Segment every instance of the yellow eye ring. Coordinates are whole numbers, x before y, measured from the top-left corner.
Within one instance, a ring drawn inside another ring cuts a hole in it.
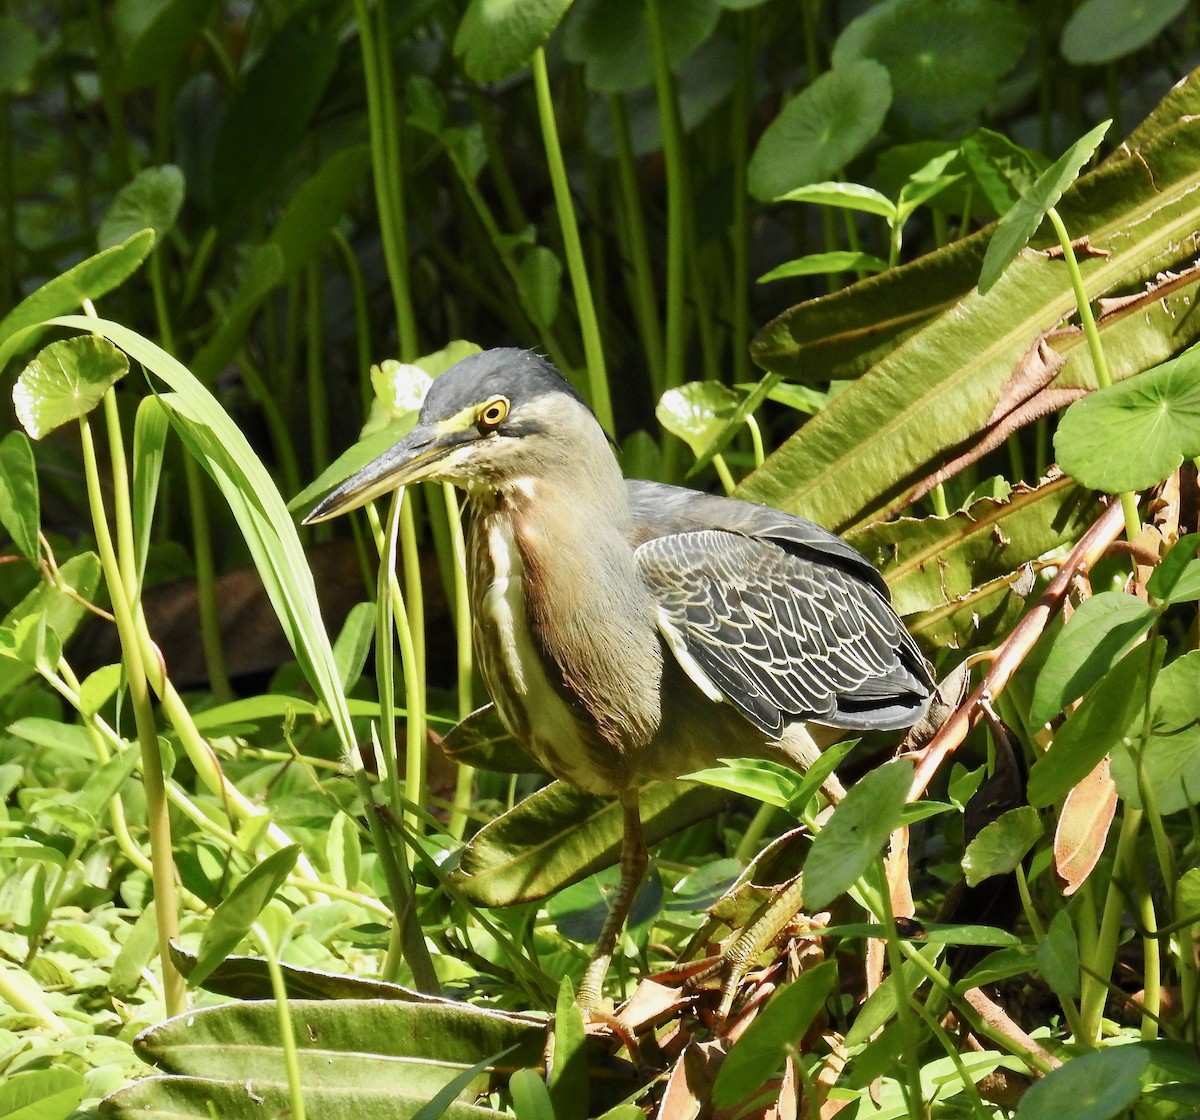
[[[507,417],[509,410],[509,403],[507,399],[502,397],[496,397],[481,408],[478,414],[478,423],[485,428],[494,428],[502,422]]]

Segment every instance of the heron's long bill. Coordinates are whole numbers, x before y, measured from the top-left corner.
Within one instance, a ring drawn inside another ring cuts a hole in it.
[[[430,425],[418,424],[402,439],[329,492],[301,521],[306,525],[315,524],[353,510],[404,485],[425,480],[442,460],[463,441],[437,432]]]

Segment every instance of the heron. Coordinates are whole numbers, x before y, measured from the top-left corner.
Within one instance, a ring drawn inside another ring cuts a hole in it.
[[[848,731],[905,729],[922,719],[934,689],[928,664],[891,605],[886,582],[864,557],[834,534],[809,521],[757,504],[657,482],[625,479],[609,440],[587,403],[553,365],[531,351],[502,347],[469,355],[433,381],[414,426],[399,442],[330,491],[303,520],[323,521],[411,483],[443,480],[465,491],[468,506],[467,567],[475,649],[483,681],[507,730],[547,772],[579,788],[619,798],[623,812],[620,880],[576,998],[585,1010],[598,1010],[608,967],[648,861],[638,808],[638,784],[652,778],[673,778],[734,757],[763,758],[805,770],[827,744]]]

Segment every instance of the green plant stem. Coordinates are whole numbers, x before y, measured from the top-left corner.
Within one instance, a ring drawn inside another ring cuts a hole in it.
[[[261,408],[276,456],[285,493],[297,493],[302,487],[301,476],[290,426],[281,409],[275,395],[267,385],[262,373],[250,358],[244,346],[236,358],[237,365],[256,404]]]
[[[1056,208],[1051,206],[1047,214],[1056,232],[1062,249],[1076,299],[1077,307],[1096,375],[1098,387],[1104,389],[1113,383],[1099,333],[1069,233]],[[1135,540],[1142,529],[1135,496],[1129,492],[1124,492],[1119,495],[1124,516],[1126,536],[1131,541]]]
[[[65,1022],[56,1015],[44,1001],[42,991],[29,975],[9,963],[4,957],[0,955],[0,1000],[20,1014],[27,1015],[44,1028],[66,1037],[73,1033]]]
[[[1157,1037],[1161,1013],[1161,950],[1157,930],[1157,920],[1152,893],[1146,880],[1145,869],[1138,861],[1134,863],[1140,924],[1145,932],[1142,937],[1143,959],[1143,987],[1141,1037],[1143,1041],[1152,1041]]]
[[[677,102],[667,54],[661,15],[661,0],[647,0],[646,11],[654,68],[654,84],[660,122],[666,178],[667,208],[667,234],[665,380],[666,388],[678,387],[685,379],[685,337],[684,306],[686,275],[685,255],[687,183],[682,130],[679,123]]]
[[[453,606],[455,623],[458,715],[460,720],[470,714],[474,707],[473,684],[474,670],[471,610],[466,574],[466,547],[456,492],[451,484],[442,483],[441,492],[451,547],[453,575]],[[453,805],[447,828],[450,835],[456,839],[463,838],[470,812],[475,769],[465,764],[460,764],[457,770]]]
[[[381,720],[390,785],[389,794],[392,812],[404,821],[404,827],[421,832],[420,818],[402,806],[404,798],[418,806],[424,803],[426,725],[424,703],[424,682],[420,672],[414,634],[404,596],[394,573],[397,534],[403,517],[407,493],[394,498],[386,536],[371,503],[367,508],[367,516],[375,537],[381,563],[378,596],[381,622],[377,635],[377,658],[391,645],[391,632],[395,633],[400,646],[407,712],[405,791],[401,793],[395,761],[397,757],[394,729],[394,671],[388,661],[388,676],[380,681]],[[391,616],[384,628],[385,613]]]
[[[755,468],[761,467],[765,459],[764,444],[759,424],[753,415],[747,415],[746,424],[750,433],[754,458]]]
[[[357,366],[361,395],[361,400],[364,416],[368,415],[374,394],[370,378],[372,347],[370,313],[362,269],[347,238],[340,230],[335,228],[331,234],[332,241],[342,260],[350,288],[351,302],[354,311]]]
[[[924,1120],[925,1110],[923,1106],[919,1062],[917,1052],[916,1020],[902,981],[904,970],[904,960],[899,932],[896,925],[885,861],[881,855],[876,861],[877,875],[883,887],[878,893],[878,900],[882,908],[881,917],[887,930],[885,945],[890,971],[896,985],[896,1009],[899,1028],[906,1041],[902,1062],[905,1073],[905,1098],[910,1120]]]
[[[650,256],[649,241],[626,105],[623,95],[614,93],[608,100],[616,145],[618,179],[622,202],[621,215],[624,220],[626,248],[632,267],[634,307],[654,400],[658,399],[666,388],[666,371],[662,324],[658,307],[653,267]]]
[[[552,325],[543,321],[535,309],[534,296],[519,266],[514,249],[514,239],[501,231],[487,202],[476,182],[465,174],[456,160],[454,164],[460,175],[460,182],[516,294],[521,311],[537,333],[551,360],[565,372],[571,369],[566,354],[557,338]]]
[[[733,855],[734,859],[744,864],[758,854],[762,846],[761,842],[776,812],[776,807],[766,802],[761,802],[753,818],[743,834]]]
[[[11,248],[0,256],[0,306],[11,307],[17,303],[17,224],[14,164],[14,150],[10,94],[0,94],[0,221],[4,222],[0,230],[0,240]]]
[[[736,487],[736,483],[730,470],[723,456],[718,453],[713,456],[712,461],[713,466],[727,494],[732,494]]]
[[[259,922],[254,922],[251,929],[265,958],[276,1007],[280,1038],[288,1084],[290,1106],[289,1117],[293,1120],[306,1120],[302,1077],[288,999],[286,985],[275,948],[269,936]]]
[[[530,61],[535,86],[537,109],[565,255],[579,319],[588,375],[590,403],[602,426],[610,434],[614,432],[612,405],[602,342],[564,161],[556,124],[544,51],[539,46]]]
[[[111,537],[103,499],[96,453],[87,416],[79,418],[88,499],[98,548],[113,607],[141,753],[151,853],[152,877],[165,1002],[169,1015],[181,1014],[186,1008],[186,989],[184,979],[170,959],[170,942],[178,937],[178,922],[172,842],[164,776],[156,728],[132,605],[127,597],[125,581]],[[106,396],[115,396],[111,387]]]
[[[737,13],[738,35],[737,75],[731,106],[730,151],[733,170],[731,236],[732,262],[732,313],[731,340],[734,382],[739,384],[752,378],[749,352],[750,332],[749,195],[747,183],[749,156],[749,141],[755,79],[756,42],[755,37],[755,10]]]
[[[216,576],[207,504],[201,468],[193,456],[187,455],[184,459],[184,470],[192,532],[201,641],[210,688],[217,703],[227,703],[235,697],[228,675],[221,641],[220,622],[220,610],[216,588]]]
[[[953,985],[924,957],[916,946],[901,942],[901,947],[907,960],[917,966],[926,976],[937,991],[954,1005],[957,1013],[976,1035],[990,1039],[1002,1049],[1015,1055],[1031,1070],[1047,1073],[1053,1068],[1042,1055],[1024,1045],[1019,1039],[993,1028],[968,1002],[955,992]]]
[[[313,476],[319,474],[331,462],[328,419],[330,404],[326,391],[323,364],[323,334],[321,312],[321,292],[320,273],[317,263],[312,263],[305,270],[306,375],[310,432],[310,459]]]
[[[1082,1035],[1078,1040],[1085,1045],[1096,1046],[1101,1038],[1101,1023],[1107,991],[1105,984],[1096,977],[1110,977],[1115,962],[1121,934],[1121,919],[1125,904],[1125,895],[1121,885],[1127,879],[1129,869],[1136,858],[1137,839],[1143,812],[1126,804],[1098,933],[1094,949],[1083,961],[1089,971],[1083,975],[1080,1005]]]
[[[387,31],[387,3],[376,4],[377,29],[373,24],[367,0],[354,0],[353,7],[362,50],[368,112],[368,121],[374,186],[386,267],[393,299],[399,342],[399,358],[411,362],[419,353],[418,335],[410,288],[408,243],[400,150],[400,123],[396,113],[390,43]]]

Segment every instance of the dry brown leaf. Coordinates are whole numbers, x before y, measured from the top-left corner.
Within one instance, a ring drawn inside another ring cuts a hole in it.
[[[1063,885],[1063,895],[1068,896],[1074,893],[1090,874],[1103,852],[1115,812],[1117,797],[1116,787],[1110,775],[1109,761],[1106,756],[1091,772],[1068,793],[1055,831],[1054,848],[1054,863],[1056,872]]]
[[[715,1040],[708,1042],[690,1042],[671,1071],[657,1114],[657,1120],[695,1120],[707,1106],[719,1068],[729,1044],[724,1040]]]

